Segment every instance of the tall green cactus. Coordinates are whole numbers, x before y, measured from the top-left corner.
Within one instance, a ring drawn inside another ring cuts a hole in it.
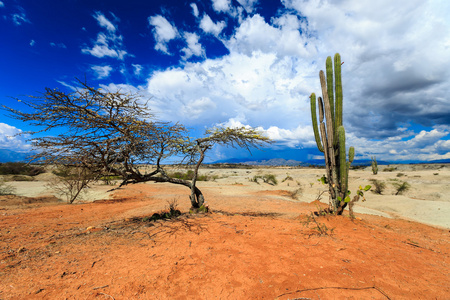
[[[343,111],[343,99],[341,75],[341,60],[340,55],[336,53],[334,59],[334,78],[333,75],[333,66],[331,56],[326,59],[326,78],[322,69],[319,73],[323,99],[321,96],[317,99],[319,114],[319,123],[317,119],[316,96],[313,92],[311,95],[311,108],[312,122],[316,143],[319,150],[324,153],[330,197],[330,210],[340,215],[344,210],[349,200],[348,194],[348,177],[349,169],[354,157],[354,148],[350,146],[348,162],[346,157],[345,134],[342,115]]]

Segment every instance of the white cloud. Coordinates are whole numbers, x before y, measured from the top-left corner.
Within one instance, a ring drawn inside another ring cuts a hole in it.
[[[36,43],[35,40],[31,40],[29,44],[32,48],[35,44]]]
[[[107,65],[103,66],[92,66],[91,68],[95,73],[97,77],[97,79],[102,79],[106,78],[110,76],[110,72],[114,69],[111,66]]]
[[[1,0],[0,2],[0,7],[4,7],[5,6],[3,2]]]
[[[99,58],[107,57],[116,58],[122,61],[128,53],[123,49],[123,45],[122,43],[123,37],[116,33],[117,29],[104,15],[99,12],[92,16],[97,20],[99,25],[107,30],[106,32],[101,32],[97,35],[97,39],[94,43],[94,46],[91,48],[86,48],[82,49],[82,53],[89,54]]]
[[[255,4],[259,1],[257,0],[237,0],[239,4],[243,6],[247,13],[251,13],[253,11]]]
[[[199,15],[199,11],[197,5],[195,3],[191,3],[190,5],[192,9],[192,12],[195,17],[198,17]]]
[[[96,12],[94,16],[93,16],[98,22],[100,26],[106,29],[110,32],[114,32],[116,31],[116,27],[101,13],[100,12]]]
[[[167,43],[175,38],[179,37],[179,33],[175,26],[172,25],[167,19],[160,15],[149,17],[149,24],[154,27],[153,31],[156,42],[155,49],[163,52],[169,54],[168,48],[167,47]]]
[[[0,123],[0,149],[8,149],[20,152],[21,151],[27,151],[31,150],[31,145],[27,144],[26,138],[22,135],[22,130],[4,123]]]
[[[132,64],[132,66],[134,69],[134,75],[139,76],[140,76],[143,69],[143,66],[138,64]]]
[[[187,47],[183,48],[181,51],[185,52],[184,53],[183,59],[187,60],[191,57],[194,56],[201,57],[205,55],[205,52],[202,46],[198,41],[199,41],[199,37],[197,34],[193,33],[185,32],[184,35],[185,40],[187,44]]]
[[[200,23],[200,27],[205,33],[209,33],[215,35],[213,36],[218,36],[226,26],[226,25],[225,21],[222,21],[215,23],[212,20],[206,13],[202,18]]]
[[[230,11],[232,7],[231,4],[231,0],[212,0],[213,4],[213,9],[217,12],[226,12]]]
[[[279,60],[275,54],[256,52],[251,56],[234,53],[218,59],[207,59],[200,63],[187,63],[184,67],[174,68],[153,73],[148,82],[148,91],[153,97],[151,101],[151,107],[160,112],[160,116],[165,120],[174,120],[179,121],[189,126],[198,123],[199,119],[209,126],[224,122],[240,114],[244,114],[249,125],[256,126],[287,126],[293,128],[310,124],[309,107],[306,102],[298,99],[307,98],[307,91],[312,87],[304,86],[305,80],[301,71],[308,74],[310,67],[307,63],[303,66],[300,62],[287,57]],[[188,115],[179,115],[179,105],[188,106],[191,102],[203,97],[207,97],[215,102],[215,109],[205,112],[201,118],[194,119],[190,119]],[[274,114],[282,117],[274,118]]]
[[[290,15],[286,15],[274,20],[274,25],[266,23],[263,17],[257,14],[244,20],[234,35],[226,44],[230,50],[245,53],[248,55],[255,51],[262,51],[266,53],[275,53],[279,56],[311,57],[316,53],[316,49],[311,45],[305,36],[300,35],[299,30],[303,24],[296,16]]]

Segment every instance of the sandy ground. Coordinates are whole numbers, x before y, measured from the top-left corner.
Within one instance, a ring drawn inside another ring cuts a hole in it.
[[[384,173],[381,165],[379,175],[372,175],[370,169],[351,171],[352,191],[358,185],[367,185],[372,177],[386,182],[387,187],[381,196],[368,191],[365,202],[356,204],[357,220],[351,220],[348,216],[311,218],[311,213],[329,202],[325,193],[318,202],[318,195],[326,188],[317,181],[325,170],[276,168],[258,169],[202,169],[201,174],[215,176],[215,180],[198,183],[213,213],[204,215],[189,215],[188,190],[182,186],[149,183],[133,185],[108,193],[109,186],[94,186],[84,200],[72,205],[64,204],[51,195],[51,191],[41,188],[50,177],[42,175],[39,182],[13,182],[19,196],[0,196],[0,299],[450,299],[450,257],[449,192],[450,174],[448,166],[399,166],[393,171]],[[151,222],[142,219],[168,208],[168,202],[175,202],[184,214],[176,219]],[[278,180],[278,185],[250,182],[254,175],[274,174]],[[411,184],[411,189],[403,195],[393,195],[395,191],[391,182],[406,181]]]
[[[355,213],[373,214],[390,218],[400,218],[446,228],[450,228],[450,165],[401,165],[379,166],[379,171],[377,175],[373,175],[370,167],[360,170],[351,170],[350,175],[350,189],[354,194],[359,186],[373,185],[370,180],[375,179],[385,183],[386,187],[383,193],[379,195],[369,191],[366,195],[367,201],[357,203],[355,207]],[[296,201],[311,202],[317,199],[320,192],[328,188],[316,180],[326,173],[321,169],[307,169],[281,168],[239,169],[202,169],[200,173],[212,177],[217,177],[214,181],[199,182],[199,187],[219,189],[223,195],[236,194],[252,196],[259,191],[280,191],[293,192],[300,189],[294,199],[286,193],[272,196],[283,201]],[[16,190],[18,196],[39,197],[53,195],[46,182],[51,181],[53,177],[49,174],[38,175],[35,182],[9,182]],[[114,187],[99,184],[94,186],[82,195],[82,201],[92,201],[111,198],[112,192],[107,192]],[[275,185],[264,184],[260,178],[258,184],[250,181],[254,176],[269,174],[275,175],[279,183]],[[406,182],[412,185],[410,189],[402,195],[395,195],[396,191],[393,182]],[[328,194],[324,193],[320,198],[321,202],[328,203]],[[222,187],[229,184],[233,185],[232,189]],[[389,168],[396,170],[390,171],[382,171]],[[59,194],[54,196],[62,198]]]

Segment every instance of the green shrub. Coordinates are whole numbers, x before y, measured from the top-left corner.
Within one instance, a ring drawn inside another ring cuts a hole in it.
[[[386,186],[387,185],[383,182],[375,179],[371,179],[370,182],[372,182],[375,187],[375,189],[373,191],[374,193],[379,194],[381,195],[384,190]]]
[[[0,195],[13,195],[15,192],[15,188],[7,184],[2,180],[0,180]]]
[[[35,176],[45,172],[45,168],[38,166],[33,166],[25,163],[15,162],[9,162],[7,163],[0,163],[0,175],[20,175]]]
[[[259,184],[258,179],[262,179],[264,183],[267,183],[273,185],[277,185],[278,183],[278,182],[275,175],[271,174],[267,174],[263,175],[256,175],[249,181],[257,183]]]
[[[398,191],[394,194],[396,195],[398,195],[402,194],[410,189],[410,184],[406,182],[402,182],[404,183],[392,183],[396,189]]]
[[[387,167],[382,170],[385,172],[392,172],[396,170],[396,168],[394,167]]]

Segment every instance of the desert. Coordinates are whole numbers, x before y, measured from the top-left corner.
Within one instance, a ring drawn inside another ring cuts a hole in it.
[[[328,205],[327,187],[318,181],[324,174],[324,169],[316,168],[234,166],[229,168],[209,166],[202,167],[199,173],[209,180],[198,182],[210,210],[207,214],[189,214],[189,188],[166,183],[145,183],[130,185],[110,191],[118,186],[95,183],[81,199],[69,206],[45,186],[55,175],[46,172],[27,182],[7,181],[15,190],[15,196],[1,196],[0,247],[0,299],[292,299],[446,299],[450,293],[449,279],[450,169],[448,164],[378,166],[380,170],[375,176],[369,166],[350,170],[350,190],[354,191],[361,185],[373,184],[373,179],[386,183],[382,193],[365,192],[366,201],[355,204],[355,219],[350,218],[347,210],[343,216],[317,216],[313,213]],[[183,214],[174,218],[153,220],[150,216],[167,210],[173,205]],[[408,182],[410,188],[401,194],[396,195],[395,182]],[[277,183],[260,180],[267,174],[273,175]]]

